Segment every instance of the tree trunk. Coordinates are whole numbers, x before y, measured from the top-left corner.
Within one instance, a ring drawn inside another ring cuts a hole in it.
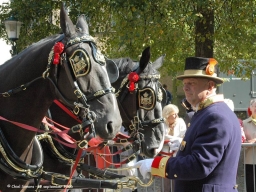
[[[213,57],[213,45],[214,25],[214,11],[205,7],[209,6],[210,5],[205,4],[207,5],[198,7],[197,13],[199,13],[203,16],[197,18],[199,19],[195,22],[195,56],[198,57],[205,57],[209,58]]]

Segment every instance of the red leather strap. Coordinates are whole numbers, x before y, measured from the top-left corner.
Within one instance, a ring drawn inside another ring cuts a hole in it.
[[[67,113],[67,114],[78,122],[81,123],[82,121],[77,117],[79,116],[74,115],[68,108],[59,101],[58,100],[54,100],[54,103],[60,107],[63,111]]]
[[[46,131],[38,129],[38,128],[28,125],[18,122],[9,120],[1,116],[0,115],[0,120],[6,121],[15,125],[21,128],[31,131],[39,133],[45,133]],[[54,138],[56,140],[67,146],[72,148],[76,148],[77,146],[75,142],[74,143],[74,139],[73,142],[71,137],[69,140],[69,144],[68,144],[64,142]],[[52,134],[52,133],[57,134],[61,136],[62,135],[67,135],[66,133],[68,132],[68,128],[65,129],[67,130],[62,131],[58,129],[54,129],[56,130],[54,131],[49,132]]]
[[[67,134],[67,131],[69,131],[69,128],[61,125],[55,122],[51,119],[50,119],[47,117],[46,117],[41,121],[44,123],[48,125],[48,127],[52,129],[54,133],[57,133],[65,142],[62,141],[54,137],[52,138],[59,142],[71,148],[75,148],[77,147],[76,142],[76,140],[71,137]],[[60,129],[54,126],[54,124],[55,124],[62,128],[66,130],[66,132],[61,131]],[[51,124],[48,122],[49,120],[51,123]],[[67,143],[69,144],[66,144]]]
[[[64,192],[66,192],[67,189],[70,184],[72,185],[72,183],[70,183],[75,172],[78,164],[80,160],[83,150],[83,149],[80,148],[78,151],[78,152],[75,163],[72,168],[70,175],[69,180],[66,186],[65,187]]]
[[[40,130],[39,129],[32,126],[17,122],[9,120],[1,116],[0,115],[0,120],[6,121],[11,123],[15,125],[24,129],[26,129],[30,131],[37,132],[41,132],[42,133],[46,131]]]

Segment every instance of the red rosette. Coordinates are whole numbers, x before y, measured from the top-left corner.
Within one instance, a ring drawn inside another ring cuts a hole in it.
[[[60,56],[59,54],[54,54],[53,64],[56,64],[54,65],[59,64]]]
[[[135,90],[135,84],[139,79],[140,78],[138,74],[135,72],[131,72],[128,76],[128,80],[130,81],[129,86],[129,91],[131,92]]]
[[[64,44],[61,42],[57,42],[54,46],[54,53],[57,54],[61,54],[64,50]]]
[[[54,52],[53,64],[59,64],[60,56],[60,55],[64,50],[64,44],[61,42],[57,42],[54,46],[53,50]]]
[[[128,77],[128,80],[131,82],[137,82],[139,79],[139,75],[135,72],[131,72]]]

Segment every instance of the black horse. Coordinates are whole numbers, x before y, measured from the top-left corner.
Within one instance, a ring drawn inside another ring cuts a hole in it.
[[[143,52],[139,62],[134,61],[130,58],[126,58],[112,59],[117,65],[119,69],[119,79],[111,85],[117,89],[117,97],[124,128],[128,131],[129,135],[134,142],[137,142],[137,147],[141,155],[152,158],[156,156],[160,151],[163,145],[164,137],[164,128],[162,114],[162,104],[166,98],[166,94],[159,81],[160,75],[157,69],[161,68],[165,56],[162,56],[152,63],[150,61],[150,48],[148,47]],[[136,143],[134,147],[136,148]]]
[[[47,111],[55,99],[64,103],[78,113],[83,114],[83,118],[91,120],[96,129],[92,125],[90,130],[103,139],[112,139],[120,129],[121,125],[121,119],[115,96],[111,87],[107,72],[105,58],[99,51],[96,46],[94,40],[89,34],[88,26],[83,16],[79,17],[75,27],[62,6],[60,14],[60,22],[63,33],[52,36],[33,44],[5,63],[0,66],[0,131],[0,191],[20,191],[28,179],[40,177],[43,170],[42,166],[43,162],[42,150],[38,141],[35,136]]]

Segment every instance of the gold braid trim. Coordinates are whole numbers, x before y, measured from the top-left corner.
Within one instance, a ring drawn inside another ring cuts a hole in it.
[[[50,144],[50,145],[52,149],[56,154],[56,156],[57,154],[59,158],[68,163],[73,164],[76,162],[72,159],[67,158],[62,155],[57,149],[54,144],[51,136],[46,133],[43,134],[39,135],[37,135],[38,140],[47,139]],[[80,163],[83,162],[83,158],[82,160],[81,158]]]
[[[167,161],[168,161],[170,157],[162,157],[159,163],[159,166],[157,167],[151,167],[151,174],[154,176],[159,176],[165,178],[166,178],[166,169]]]
[[[0,144],[0,152],[8,164],[14,169],[19,172],[22,172],[27,174],[28,176],[37,178],[39,174],[40,175],[41,174],[43,170],[42,171],[42,167],[38,169],[39,170],[33,172],[29,169],[24,169],[15,165],[8,157],[1,143]]]

